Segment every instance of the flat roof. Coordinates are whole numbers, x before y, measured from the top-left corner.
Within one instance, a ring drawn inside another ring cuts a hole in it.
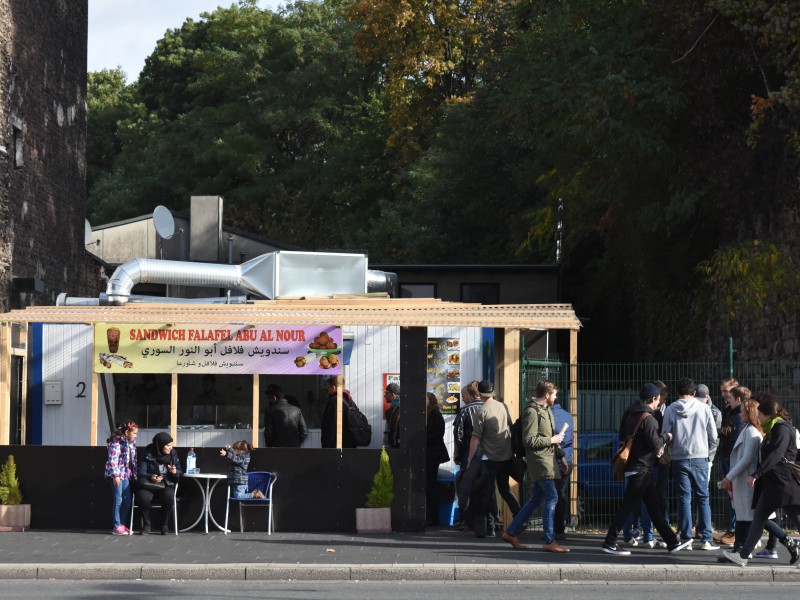
[[[399,299],[357,296],[337,297],[327,298],[285,299],[252,301],[244,304],[129,303],[122,306],[33,306],[0,314],[0,322],[21,323],[83,323],[89,325],[97,323],[165,323],[202,324],[207,323],[269,325],[293,324],[351,326],[405,326],[412,327],[435,326],[580,330],[581,324],[570,304],[492,305],[441,301],[437,299]]]

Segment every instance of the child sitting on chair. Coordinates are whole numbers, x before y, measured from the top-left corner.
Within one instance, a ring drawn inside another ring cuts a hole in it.
[[[227,444],[220,451],[220,456],[226,457],[230,461],[230,465],[228,475],[228,483],[232,490],[232,497],[245,499],[250,498],[264,498],[264,495],[258,489],[251,492],[248,489],[248,477],[247,472],[249,465],[252,448],[251,444],[245,440],[240,440],[231,445]]]

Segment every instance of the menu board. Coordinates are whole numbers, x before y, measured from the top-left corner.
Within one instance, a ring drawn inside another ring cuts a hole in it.
[[[456,338],[429,338],[427,354],[427,391],[432,393],[437,397],[439,409],[443,415],[457,413],[460,405],[461,377],[461,357],[460,340]]]

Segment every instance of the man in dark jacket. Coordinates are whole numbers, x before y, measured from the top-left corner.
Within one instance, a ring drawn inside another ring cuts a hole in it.
[[[630,555],[630,551],[622,549],[617,546],[618,531],[622,529],[629,514],[638,508],[642,500],[653,519],[653,524],[665,542],[670,553],[677,552],[691,545],[691,538],[681,543],[676,534],[669,526],[657,508],[658,499],[652,476],[652,472],[671,437],[669,433],[659,434],[658,423],[653,413],[660,401],[660,389],[655,384],[647,383],[640,390],[640,404],[629,409],[627,418],[623,426],[625,439],[633,437],[633,442],[625,470],[626,484],[622,503],[615,513],[602,546],[602,552],[614,555]]]
[[[327,382],[328,401],[325,407],[321,424],[321,447],[326,448],[336,448],[337,436],[336,426],[337,408],[337,386],[339,381],[344,388],[344,378],[340,375],[330,376]],[[349,423],[349,408],[353,403],[351,395],[347,389],[343,389],[342,396],[342,448],[356,448],[357,445]]]
[[[265,447],[300,447],[309,433],[301,411],[298,407],[291,405],[284,397],[282,387],[271,383],[265,391],[269,404],[265,427]]]

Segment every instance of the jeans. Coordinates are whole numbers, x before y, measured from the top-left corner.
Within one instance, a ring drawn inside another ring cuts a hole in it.
[[[618,531],[622,529],[629,514],[634,511],[644,502],[645,507],[652,510],[653,518],[653,523],[661,536],[670,549],[677,546],[679,542],[677,537],[663,517],[656,509],[659,500],[651,472],[646,471],[633,474],[626,478],[625,490],[622,503],[614,515],[605,539],[605,543],[610,546],[616,546]]]
[[[558,497],[554,479],[536,481],[531,484],[531,496],[517,514],[507,529],[507,534],[517,537],[529,520],[532,513],[542,503],[542,521],[544,533],[544,540],[547,545],[554,541],[554,515],[555,507]]]
[[[253,494],[250,492],[248,492],[248,486],[245,484],[238,485],[232,485],[233,498],[253,498]]]
[[[697,523],[697,531],[702,542],[712,542],[711,518],[708,482],[708,458],[695,458],[693,459],[673,459],[671,465],[677,488],[678,512],[678,522],[681,540],[692,540],[692,499],[693,493],[697,503],[698,518]]]
[[[113,527],[115,528],[127,522],[127,518],[132,505],[132,491],[130,485],[130,480],[126,479],[120,479],[120,485],[116,487],[110,479],[113,498],[112,501],[112,513]]]
[[[570,481],[569,479],[572,471],[572,465],[570,462],[567,472],[562,474],[562,478],[555,481],[558,498],[554,513],[554,530],[556,535],[561,535],[565,533],[566,524],[568,515],[568,502],[569,494],[567,488]]]

